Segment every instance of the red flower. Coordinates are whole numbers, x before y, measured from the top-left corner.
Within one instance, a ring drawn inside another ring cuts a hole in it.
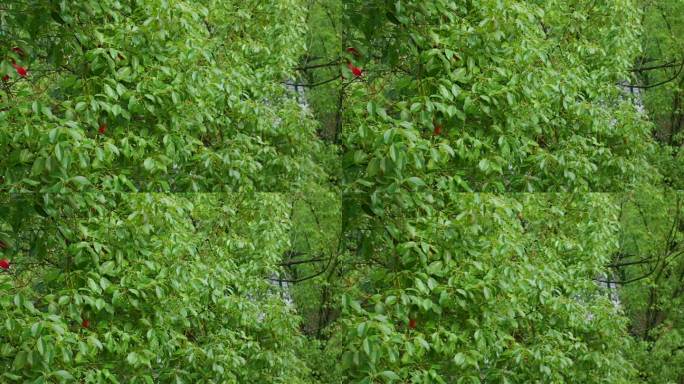
[[[0,269],[7,270],[10,268],[10,262],[8,259],[4,258],[0,260]]]
[[[345,50],[350,53],[356,57],[360,56],[360,54],[358,50],[356,48],[352,47],[349,47]]]
[[[12,63],[12,65],[20,76],[22,77],[26,77],[27,75],[27,70],[23,67],[14,63]]]
[[[2,77],[2,80],[6,82],[9,81],[10,77],[9,75],[6,75]]]
[[[416,325],[416,320],[414,319],[410,319],[409,322],[408,327],[411,329],[415,329]]]
[[[441,134],[442,130],[442,125],[438,124],[439,125],[435,125],[434,128],[433,134],[436,135],[436,136]]]
[[[87,319],[83,319],[81,325],[82,327],[87,329],[88,327],[89,329],[90,323],[88,319]]]
[[[103,123],[99,126],[98,132],[101,134],[103,134],[105,133],[107,128],[107,124]]]
[[[354,75],[354,76],[358,77],[362,76],[362,70],[359,68],[355,66],[350,62],[348,63],[348,67]]]

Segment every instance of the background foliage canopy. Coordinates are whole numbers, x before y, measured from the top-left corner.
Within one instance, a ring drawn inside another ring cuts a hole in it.
[[[0,381],[22,383],[680,383],[684,378],[684,265],[681,154],[683,57],[679,29],[684,5],[676,1],[343,0],[196,0],[8,1],[0,5]]]

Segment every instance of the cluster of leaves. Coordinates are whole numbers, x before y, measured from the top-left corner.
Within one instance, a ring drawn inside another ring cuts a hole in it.
[[[655,124],[653,136],[660,146],[652,160],[663,176],[663,186],[642,186],[633,193],[625,194],[621,199],[621,244],[612,261],[613,277],[621,286],[620,297],[630,319],[630,334],[641,343],[632,359],[644,382],[675,384],[684,380],[684,292],[684,249],[682,245],[684,228],[681,190],[684,186],[684,157],[681,149],[684,142],[684,46],[680,37],[683,32],[684,2],[643,0],[639,3],[643,17],[642,52],[634,64],[635,77],[633,86],[637,91],[650,118]]]
[[[629,342],[624,320],[594,282],[617,245],[617,218],[611,196],[598,194],[568,195],[540,195],[434,194],[429,201],[414,198],[403,207],[387,206],[383,215],[366,216],[357,257],[373,260],[372,267],[354,277],[345,296],[343,314],[330,341],[331,350],[342,351],[341,377],[353,382],[407,381],[417,383],[544,382],[629,383],[633,372],[623,354]],[[391,215],[401,208],[402,216]]]
[[[282,253],[289,248],[289,211],[286,197],[276,194],[259,194],[255,200],[246,194],[202,194],[180,195],[148,194],[83,194],[74,196],[50,195],[34,207],[20,196],[4,197],[0,205],[4,254],[12,254],[12,268],[0,276],[0,347],[1,381],[43,383],[70,380],[97,383],[203,382],[208,383],[306,383],[307,369],[296,353],[303,343],[297,332],[298,318],[263,277],[275,273]]]
[[[372,194],[376,185],[403,184],[410,175],[435,174],[434,182],[454,185],[456,191],[618,191],[648,176],[647,154],[651,148],[650,127],[635,110],[630,100],[622,97],[617,82],[627,79],[633,56],[638,52],[637,30],[632,24],[638,24],[638,12],[631,2],[609,1],[599,5],[578,1],[511,2],[491,1],[471,1],[460,4],[437,0],[384,2],[349,1],[345,3],[345,20],[350,27],[349,44],[358,48],[366,57],[366,81],[356,83],[351,92],[344,137],[348,150],[349,172],[366,194]]]
[[[681,381],[681,368],[660,369],[654,355],[677,367],[682,360],[680,196],[644,189],[651,200],[632,195],[593,193],[649,185],[677,165],[655,150],[651,125],[617,85],[628,79],[639,49],[639,13],[635,1],[361,0],[198,0],[9,1],[0,6],[0,327],[0,379],[11,382],[362,383],[506,383],[529,382],[635,383],[641,378],[654,383]],[[638,283],[622,289],[626,318],[595,279]],[[312,116],[284,85],[307,86]]]
[[[637,192],[622,195],[620,201],[621,228],[619,249],[614,253],[611,265],[613,269],[612,279],[621,284],[620,299],[631,321],[630,332],[640,343],[633,360],[638,367],[644,381],[648,383],[679,383],[684,377],[684,210],[684,196],[682,192],[664,191],[649,187],[643,187]]]
[[[634,56],[638,54],[638,11],[633,2],[610,1],[599,4],[579,1],[512,2],[490,1],[397,1],[375,2],[351,0],[342,3],[342,27],[340,49],[317,48],[310,56],[339,56],[364,69],[362,78],[325,84],[340,91],[342,124],[335,133],[342,136],[342,227],[340,251],[325,282],[343,295],[341,313],[330,325],[326,346],[332,362],[342,358],[343,366],[326,365],[318,374],[328,382],[445,382],[449,383],[510,382],[635,382],[635,370],[626,358],[632,350],[625,320],[593,280],[602,275],[617,247],[618,210],[611,195],[505,195],[461,194],[465,191],[621,191],[638,183],[658,180],[649,155],[654,149],[650,125],[617,85],[628,78]],[[312,101],[321,111],[331,103],[331,97]]]
[[[321,173],[312,155],[317,147],[313,121],[305,117],[295,99],[288,94],[283,82],[289,76],[304,48],[302,0],[251,1],[240,3],[213,0],[191,1],[142,0],[106,1],[5,1],[2,6],[2,32],[0,36],[1,73],[12,77],[0,85],[0,167],[2,191],[65,192],[86,189],[113,191],[203,191],[247,189],[281,191],[291,187],[293,181],[305,180]],[[9,63],[19,59],[28,70],[26,77],[18,77]]]
[[[341,229],[340,200],[338,195],[320,186],[311,185],[306,190],[306,194],[302,193],[291,195],[292,203],[292,214],[291,251],[285,255],[281,264],[283,268],[282,279],[294,284],[292,291],[298,309],[304,318],[302,326],[305,333],[310,336],[321,337],[325,326],[337,315],[339,302],[336,297],[337,291],[334,286],[334,279],[330,279],[330,275],[337,269],[334,265],[342,261],[335,257],[340,251],[339,233]]]
[[[653,136],[662,146],[654,163],[658,164],[666,178],[666,182],[674,189],[684,189],[681,170],[684,166],[684,155],[681,151],[681,147],[684,143],[684,42],[681,37],[684,33],[684,3],[677,1],[664,1],[642,0],[640,6],[643,15],[642,54],[636,61],[633,70],[635,74],[635,85],[643,96],[643,102],[651,118],[657,127]]]
[[[311,382],[301,349],[306,345],[298,330],[299,318],[267,278],[278,275],[282,256],[290,247],[290,196],[255,191],[292,191],[323,176],[320,142],[315,138],[315,124],[284,86],[305,47],[303,0],[233,1],[106,0],[102,1],[3,1],[0,40],[0,248],[0,382],[182,383]],[[153,191],[169,192],[220,191],[225,194],[149,194]]]

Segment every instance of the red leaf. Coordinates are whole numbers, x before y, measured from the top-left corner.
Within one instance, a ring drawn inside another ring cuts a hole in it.
[[[410,319],[408,324],[409,328],[414,329],[416,328],[416,324],[417,324],[415,319]]]
[[[82,323],[81,324],[82,327],[87,329],[88,327],[89,329],[90,323],[88,319],[83,319]]]
[[[438,125],[440,124],[436,125],[435,124],[433,134],[436,135],[436,136],[441,134],[442,130],[442,125]]]
[[[362,76],[362,70],[359,68],[355,66],[350,62],[347,63],[348,67],[354,75],[354,76],[358,77]]]
[[[99,126],[98,132],[101,134],[103,134],[105,133],[107,128],[107,124],[103,123]]]
[[[7,270],[9,270],[10,266],[10,262],[8,259],[4,258],[0,260],[0,269]]]
[[[23,67],[14,63],[12,63],[12,65],[15,69],[18,74],[22,77],[26,77],[27,75],[27,70]]]

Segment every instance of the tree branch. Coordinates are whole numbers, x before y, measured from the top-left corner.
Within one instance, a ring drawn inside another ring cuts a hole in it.
[[[644,89],[648,89],[656,87],[665,84],[674,80],[678,78],[684,69],[684,61],[683,61],[680,66],[676,74],[670,78],[666,80],[659,82],[655,84],[647,85],[641,85],[643,86],[637,85],[628,84],[625,86],[627,86],[631,88]]]
[[[302,278],[294,279],[269,278],[269,280],[279,282],[296,283],[312,279],[319,276],[323,274],[327,271],[327,268],[324,269],[316,273]]]
[[[666,68],[675,67],[680,64],[675,60],[665,64],[655,66],[645,67],[634,68],[629,71],[633,72],[640,72],[658,69]]]
[[[295,260],[279,263],[280,266],[289,266],[308,263],[323,261],[327,260],[327,258],[319,257],[317,258],[313,258],[302,260]]]
[[[311,84],[297,83],[285,83],[286,85],[299,87],[297,86],[308,87],[314,87],[322,85],[339,79],[340,78],[337,74],[336,76],[330,79],[326,80],[316,83]]]
[[[325,67],[329,67],[339,65],[339,60],[335,60],[327,63],[315,65],[306,66],[302,67],[295,67],[296,70],[306,70],[320,68]]]
[[[618,263],[607,264],[604,266],[609,267],[616,268],[624,266],[634,265],[648,263],[656,259],[655,257],[647,257],[649,258],[644,258],[640,260],[628,262]]]

